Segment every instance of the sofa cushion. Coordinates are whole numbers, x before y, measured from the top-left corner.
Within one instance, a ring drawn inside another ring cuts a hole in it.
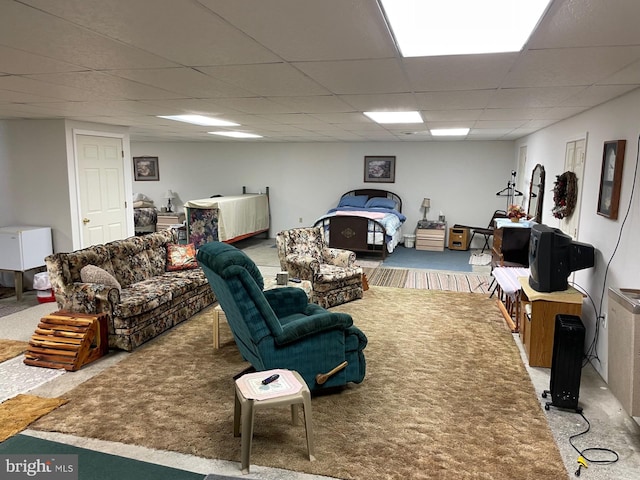
[[[81,269],[80,273],[81,279],[83,283],[95,283],[115,287],[121,292],[122,288],[119,282],[108,272],[101,268],[94,265],[87,265]]]
[[[61,273],[65,283],[82,282],[80,273],[83,268],[88,265],[94,265],[103,269],[113,275],[114,271],[108,249],[103,245],[95,245],[90,247],[72,252],[56,254],[59,255],[63,265]]]
[[[116,316],[124,318],[136,316],[153,310],[164,303],[168,303],[186,293],[208,282],[201,269],[193,269],[173,272],[168,272],[134,284],[122,290],[120,303],[116,308]]]
[[[116,277],[123,287],[127,287],[132,284],[140,282],[149,278],[152,276],[151,264],[146,247],[147,243],[142,237],[130,237],[122,240],[118,240],[105,244],[109,251],[114,271]]]
[[[195,245],[193,243],[185,245],[179,244],[167,244],[167,258],[166,271],[174,271],[192,269],[198,268],[198,263],[196,259],[196,252]]]

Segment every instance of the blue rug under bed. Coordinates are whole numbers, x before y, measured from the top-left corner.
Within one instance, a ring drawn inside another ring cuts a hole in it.
[[[473,265],[469,264],[471,250],[455,250],[433,251],[419,250],[398,245],[395,249],[393,253],[388,255],[381,266],[385,267],[425,269],[467,272],[473,272]],[[367,259],[376,259],[373,256],[367,255]]]

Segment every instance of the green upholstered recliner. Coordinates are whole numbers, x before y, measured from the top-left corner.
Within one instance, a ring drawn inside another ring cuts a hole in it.
[[[309,303],[304,291],[294,287],[284,287],[263,291],[263,277],[255,264],[244,252],[230,245],[218,242],[204,244],[198,251],[197,258],[224,312],[242,356],[258,371],[279,368],[294,370],[300,373],[312,391],[344,385],[349,382],[359,383],[364,379],[366,366],[363,350],[368,342],[364,333],[354,326],[350,314],[331,312],[315,304]],[[332,375],[324,382],[318,382],[316,376],[330,372],[346,361],[347,365]]]

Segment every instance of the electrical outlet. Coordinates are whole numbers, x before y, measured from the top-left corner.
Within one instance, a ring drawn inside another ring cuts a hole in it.
[[[301,217],[299,217],[299,223],[303,223],[303,218]]]

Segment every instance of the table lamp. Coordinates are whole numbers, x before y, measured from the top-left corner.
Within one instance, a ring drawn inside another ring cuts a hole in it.
[[[177,198],[177,195],[171,190],[167,190],[167,191],[164,196],[167,200],[167,212],[173,212],[172,198],[173,199]]]
[[[423,219],[426,219],[428,210],[430,207],[430,199],[428,198],[424,198],[422,202],[422,208],[424,208],[424,214]]]

